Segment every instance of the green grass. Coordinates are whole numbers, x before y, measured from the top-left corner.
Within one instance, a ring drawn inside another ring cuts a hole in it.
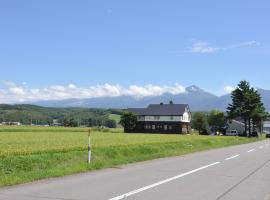
[[[121,115],[114,114],[110,114],[109,117],[109,119],[115,120],[117,123],[117,125],[120,121]]]
[[[169,156],[176,156],[204,150],[246,143],[255,141],[260,139],[252,138],[224,137],[215,137],[192,135],[169,135],[147,134],[125,134],[119,129],[112,129],[108,132],[104,132],[92,131],[92,145],[93,159],[91,165],[86,165],[87,153],[87,129],[82,128],[40,127],[0,127],[0,186],[4,186],[28,182],[45,178],[61,176],[81,172],[116,166],[124,164]]]

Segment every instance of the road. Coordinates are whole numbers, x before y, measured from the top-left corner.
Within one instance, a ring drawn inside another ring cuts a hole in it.
[[[265,140],[260,142],[219,149],[196,153],[184,156],[160,159],[109,169],[59,178],[40,181],[32,183],[10,187],[0,189],[0,199],[3,200],[118,200],[122,199],[131,200],[149,200],[153,199],[158,200],[220,200],[265,200],[270,199],[270,140]]]

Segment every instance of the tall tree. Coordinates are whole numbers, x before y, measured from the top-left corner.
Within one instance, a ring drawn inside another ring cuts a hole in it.
[[[266,120],[268,118],[268,114],[265,110],[264,104],[262,102],[261,96],[258,92],[258,91],[253,88],[251,88],[251,91],[249,99],[250,101],[251,112],[250,119],[252,122],[252,131],[255,132],[257,126],[262,132],[261,128],[262,126],[262,121]]]
[[[238,117],[240,117],[244,120],[245,126],[245,135],[250,135],[253,130],[255,131],[256,122],[258,125],[265,118],[266,114],[264,106],[262,102],[260,94],[254,88],[250,87],[250,84],[246,81],[241,81],[238,85],[236,89],[232,92],[231,96],[232,100],[232,104],[229,104],[228,108],[227,109],[228,117],[231,119]],[[252,128],[253,125],[253,129],[252,131]]]
[[[249,83],[246,81],[241,81],[238,85],[238,87],[231,93],[232,103],[230,104],[229,105],[227,109],[227,114],[229,119],[233,119],[237,117],[241,117],[244,121],[245,127],[245,135],[247,135],[247,129],[248,115],[246,111],[245,106],[247,104],[246,101],[245,103],[247,94],[249,93],[250,87]]]

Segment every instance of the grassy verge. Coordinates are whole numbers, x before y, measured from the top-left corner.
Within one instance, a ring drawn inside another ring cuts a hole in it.
[[[130,163],[164,157],[171,156],[177,156],[199,151],[251,142],[261,140],[254,138],[222,137],[212,137],[195,135],[191,136],[168,135],[138,134],[106,133],[94,132],[92,137],[93,143],[93,160],[90,166],[86,164],[87,155],[86,146],[87,136],[83,129],[78,130],[68,129],[63,129],[56,131],[51,131],[43,128],[41,132],[29,131],[21,130],[21,132],[16,129],[16,131],[0,132],[0,186],[4,186],[27,182],[52,177],[57,177],[76,173],[117,166]]]

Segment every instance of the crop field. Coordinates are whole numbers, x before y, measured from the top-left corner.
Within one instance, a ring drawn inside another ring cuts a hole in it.
[[[92,151],[93,159],[91,164],[87,165],[86,161],[87,157],[87,145],[88,137],[87,128],[40,127],[16,127],[0,126],[0,186],[10,185],[27,182],[50,177],[62,176],[70,174],[120,165],[140,161],[158,158],[168,156],[174,156],[181,155],[198,151],[256,141],[260,139],[254,138],[226,137],[216,137],[193,135],[170,135],[148,134],[124,134],[122,129],[93,129],[91,133]]]
[[[111,114],[110,113],[109,118],[115,120],[118,124],[120,121],[121,116],[116,114]]]

